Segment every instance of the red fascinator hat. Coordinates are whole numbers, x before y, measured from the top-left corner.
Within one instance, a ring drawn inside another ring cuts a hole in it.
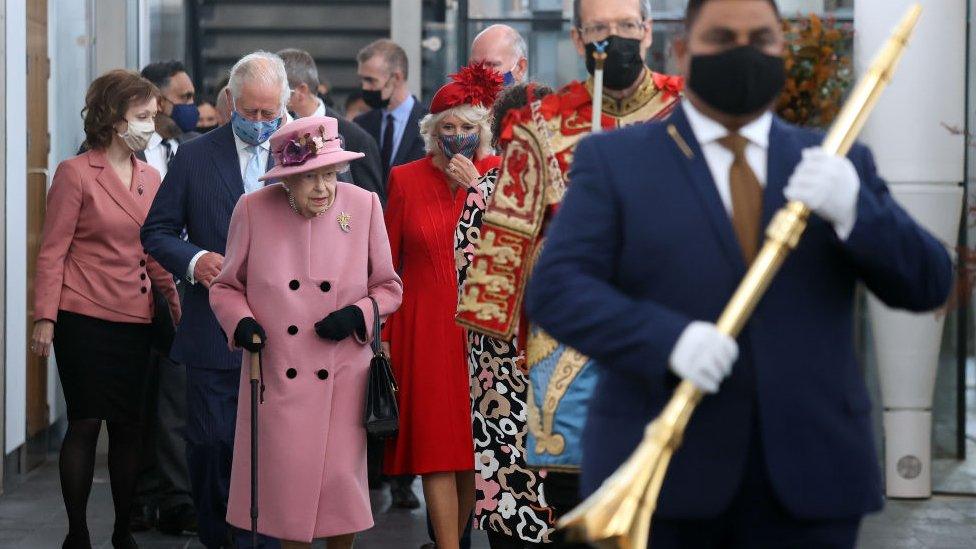
[[[473,63],[464,67],[455,74],[450,75],[452,81],[440,88],[432,99],[430,110],[431,114],[438,114],[452,108],[463,105],[481,106],[490,110],[497,96],[504,87],[504,77],[494,69],[483,63]]]

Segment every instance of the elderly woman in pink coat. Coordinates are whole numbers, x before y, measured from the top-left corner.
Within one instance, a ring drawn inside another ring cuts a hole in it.
[[[210,290],[210,303],[232,346],[262,353],[263,401],[259,405],[258,532],[282,540],[283,547],[309,547],[313,539],[327,538],[330,549],[351,547],[355,533],[373,526],[367,483],[366,436],[363,421],[365,395],[373,334],[375,299],[381,318],[393,313],[401,303],[402,284],[393,267],[381,206],[376,195],[337,180],[337,175],[362,154],[342,150],[334,117],[309,117],[290,123],[271,136],[275,167],[262,178],[282,181],[241,197],[233,213],[223,268]],[[250,529],[250,392],[248,368],[242,370],[227,521],[241,529]]]

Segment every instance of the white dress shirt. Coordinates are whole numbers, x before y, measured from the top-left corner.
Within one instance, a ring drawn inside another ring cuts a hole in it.
[[[695,108],[689,101],[685,100],[682,105],[692,131],[701,148],[704,157],[725,208],[731,219],[732,211],[732,202],[730,186],[730,170],[734,160],[734,153],[723,146],[719,140],[728,135],[729,131],[719,123],[707,117]],[[745,152],[747,162],[762,187],[766,186],[769,135],[772,123],[772,114],[768,111],[758,118],[740,129],[738,133],[748,140]]]
[[[733,153],[718,141],[730,133],[726,128],[697,110],[688,100],[683,100],[681,104],[693,133],[700,146],[707,165],[727,213],[732,217],[732,204],[730,184],[730,170],[735,157]],[[748,141],[745,151],[746,160],[762,188],[766,187],[769,138],[773,117],[772,113],[767,111],[758,118],[741,128],[738,133]],[[850,224],[834,225],[835,232],[842,241],[847,239],[853,229],[855,219]]]
[[[146,158],[146,162],[158,171],[161,178],[165,178],[168,168],[167,150],[163,143],[163,139],[159,134],[154,132],[150,139],[144,152]],[[179,145],[177,139],[166,140],[171,148],[171,154],[175,155]]]

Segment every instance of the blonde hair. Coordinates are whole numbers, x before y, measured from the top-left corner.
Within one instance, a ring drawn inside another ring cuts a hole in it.
[[[486,152],[491,152],[492,135],[491,130],[491,111],[485,107],[469,105],[461,105],[435,114],[428,114],[420,122],[420,133],[424,140],[426,153],[431,154],[442,154],[438,140],[439,136],[436,131],[443,119],[451,115],[456,116],[464,122],[478,126],[480,140],[479,151]]]

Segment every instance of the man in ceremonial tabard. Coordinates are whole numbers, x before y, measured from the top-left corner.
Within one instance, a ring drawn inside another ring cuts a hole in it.
[[[855,144],[847,157],[832,156],[819,146],[824,135],[789,125],[769,112],[785,82],[785,41],[775,0],[689,0],[686,15],[687,37],[675,44],[678,61],[687,82],[685,97],[668,120],[585,139],[577,148],[569,189],[549,231],[526,295],[528,316],[559,340],[594,358],[599,374],[583,437],[582,492],[590,494],[634,451],[648,423],[660,413],[682,378],[705,393],[665,476],[651,528],[653,548],[854,548],[861,517],[882,507],[881,479],[872,430],[871,405],[853,342],[855,288],[859,281],[888,305],[918,312],[942,306],[951,288],[952,265],[944,245],[915,223],[892,198],[867,148]],[[764,228],[787,200],[802,202],[813,212],[803,235],[735,341],[714,324],[760,249]]]
[[[530,327],[521,321],[523,294],[534,256],[541,245],[545,224],[560,202],[569,180],[567,174],[577,142],[591,132],[594,79],[584,82],[573,82],[557,92],[507,115],[500,142],[504,155],[496,190],[485,213],[480,244],[471,261],[459,304],[458,321],[472,331],[494,338],[507,348],[519,349]],[[575,0],[572,39],[592,76],[602,64],[602,131],[667,117],[677,102],[682,86],[682,79],[653,72],[644,64],[652,39],[649,0]],[[544,470],[545,501],[558,517],[578,503],[579,442],[585,418],[585,405],[596,381],[594,369],[586,357],[559,345],[541,331],[532,330],[526,345],[531,386],[525,398],[528,411],[528,431],[522,423],[519,436],[524,441],[527,464]],[[596,62],[594,53],[604,53],[601,64]]]

